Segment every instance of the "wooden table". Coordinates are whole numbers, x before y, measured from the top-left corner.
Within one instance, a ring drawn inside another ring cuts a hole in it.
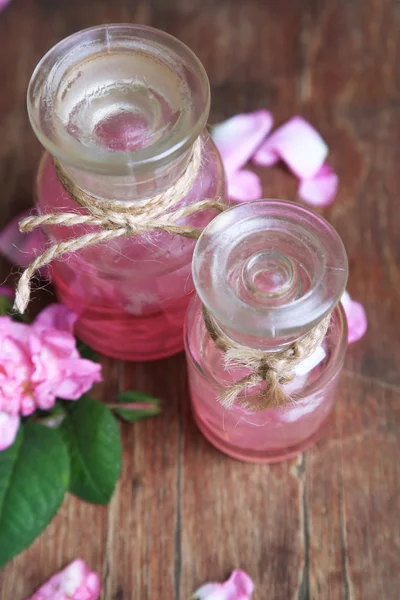
[[[280,122],[297,113],[311,119],[331,146],[331,161],[340,176],[341,187],[336,202],[322,213],[332,222],[344,240],[350,258],[350,293],[366,305],[369,319],[368,335],[349,349],[336,411],[326,437],[297,460],[274,466],[253,466],[233,461],[214,450],[199,434],[191,418],[183,355],[147,365],[104,360],[104,382],[97,395],[106,400],[125,388],[141,388],[165,399],[163,416],[123,428],[124,468],[118,488],[109,507],[94,507],[70,496],[54,521],[30,548],[7,565],[0,576],[0,600],[23,600],[50,574],[78,556],[102,574],[103,600],[187,600],[196,587],[207,580],[223,580],[235,566],[248,570],[256,584],[255,600],[398,600],[400,591],[400,468],[398,435],[400,423],[400,248],[400,173],[400,3],[392,0],[14,0],[0,16],[0,163],[1,225],[32,203],[31,181],[41,150],[29,126],[25,105],[26,87],[35,64],[55,42],[75,31],[101,22],[137,22],[162,28],[183,40],[197,53],[208,71],[212,86],[212,123],[233,114],[267,106]],[[296,199],[296,180],[281,168],[262,171],[266,196]]]

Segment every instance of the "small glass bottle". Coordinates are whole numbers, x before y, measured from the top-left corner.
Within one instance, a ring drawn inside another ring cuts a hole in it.
[[[339,302],[347,281],[347,258],[343,244],[334,229],[322,218],[300,205],[285,201],[263,200],[236,206],[218,216],[204,231],[198,241],[193,258],[193,276],[197,293],[188,310],[185,331],[185,342],[194,417],[201,431],[212,444],[227,454],[241,460],[255,462],[273,462],[289,458],[302,451],[316,440],[334,405],[334,392],[343,363],[347,342],[347,327],[344,313]],[[296,366],[292,380],[280,385],[287,399],[286,404],[278,408],[258,409],[257,404],[263,387],[261,383],[242,390],[230,409],[221,405],[221,394],[250,373],[248,365],[227,364],[225,352],[219,348],[211,336],[205,322],[204,309],[225,336],[251,353],[262,351],[262,356],[271,357],[271,353],[296,347],[295,342],[306,338],[325,322],[326,326],[311,355]]]
[[[70,179],[99,205],[104,201],[142,203],[173,186],[186,170],[191,159],[193,146],[200,135],[203,139],[201,168],[189,192],[175,207],[180,208],[205,199],[220,199],[224,194],[223,170],[217,150],[204,129],[209,112],[210,96],[207,76],[199,60],[184,44],[167,34],[148,27],[129,25],[105,25],[82,31],[60,42],[45,55],[33,73],[28,92],[28,112],[34,131],[47,150],[41,161],[37,181],[37,200],[40,214],[85,213],[59,182],[53,159],[57,159]],[[59,299],[78,314],[77,336],[104,355],[126,360],[153,360],[173,354],[183,349],[182,334],[184,317],[192,292],[191,265],[195,240],[159,230],[132,237],[122,237],[68,254],[52,262],[52,279]],[[92,225],[76,225],[72,227],[47,225],[44,230],[52,243],[78,237],[96,230]],[[204,210],[183,219],[178,222],[202,229],[217,214],[215,210]]]

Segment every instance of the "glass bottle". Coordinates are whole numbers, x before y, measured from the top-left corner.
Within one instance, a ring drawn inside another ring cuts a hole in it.
[[[216,149],[204,129],[209,112],[210,96],[207,76],[199,60],[184,44],[166,33],[151,28],[132,25],[105,25],[79,32],[60,42],[45,55],[34,72],[28,89],[28,112],[34,132],[47,150],[40,163],[37,181],[37,200],[40,213],[84,212],[58,181],[53,159],[57,159],[74,183],[97,202],[142,202],[170,188],[184,173],[191,159],[193,145],[200,135],[203,139],[201,167],[189,193],[176,206],[181,207],[206,199],[220,199],[224,193],[223,169]],[[101,353],[120,359],[135,360],[153,360],[173,354],[183,349],[182,333],[185,313],[193,291],[191,264],[195,240],[157,230],[134,237],[123,237],[86,248],[53,261],[51,275],[59,299],[78,314],[77,336]],[[92,225],[68,227],[51,225],[44,229],[51,242],[66,240],[95,230]],[[217,213],[213,210],[206,210],[185,218],[178,223],[203,228]]]
[[[193,258],[193,276],[197,293],[188,310],[185,331],[185,340],[193,413],[198,426],[207,439],[223,452],[240,460],[255,462],[272,462],[286,459],[302,451],[316,440],[334,405],[334,395],[347,344],[347,327],[344,313],[339,302],[347,281],[347,258],[343,244],[335,231],[324,219],[298,204],[275,200],[262,200],[236,206],[218,216],[204,231],[198,241]],[[329,327],[322,342],[309,357],[296,367],[294,379],[282,386],[287,398],[285,406],[263,410],[242,407],[255,407],[262,387],[257,385],[242,392],[231,408],[224,408],[220,401],[222,391],[250,373],[245,366],[225,366],[224,355],[211,338],[204,320],[203,307],[229,338],[251,349],[261,349],[267,354],[291,347],[331,314]]]

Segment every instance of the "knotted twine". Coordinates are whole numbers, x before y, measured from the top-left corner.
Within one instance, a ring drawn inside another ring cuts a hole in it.
[[[218,400],[225,408],[231,409],[235,403],[243,408],[254,412],[274,408],[285,407],[291,400],[281,386],[290,382],[296,377],[295,369],[300,363],[313,354],[320,345],[328,330],[331,318],[331,313],[323,319],[304,336],[286,348],[276,351],[265,351],[243,345],[229,337],[219,326],[203,305],[203,316],[206,328],[215,345],[223,352],[223,363],[225,368],[240,367],[248,369],[249,373],[244,377],[222,389],[218,396]],[[246,398],[242,393],[263,383],[261,391],[252,398]]]
[[[218,200],[207,199],[179,208],[174,208],[189,192],[200,170],[202,157],[202,142],[199,137],[194,144],[191,158],[184,173],[177,182],[165,191],[152,198],[137,202],[120,202],[112,200],[97,200],[80,189],[72,180],[58,161],[54,163],[59,181],[71,197],[81,206],[87,210],[87,214],[68,213],[48,214],[28,217],[20,221],[19,226],[21,232],[29,232],[41,226],[57,225],[67,227],[79,225],[99,226],[99,230],[78,237],[55,243],[34,259],[21,275],[17,286],[14,307],[18,312],[23,313],[29,303],[31,287],[31,280],[35,272],[66,253],[71,253],[96,244],[122,237],[131,237],[154,230],[159,230],[188,238],[197,239],[202,232],[201,228],[178,224],[179,220],[204,210],[213,209],[221,212],[229,207]]]

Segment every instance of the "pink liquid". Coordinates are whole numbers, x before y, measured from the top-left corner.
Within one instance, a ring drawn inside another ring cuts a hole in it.
[[[203,435],[215,446],[223,452],[242,461],[253,462],[274,462],[289,459],[306,449],[318,439],[334,405],[335,382],[331,385],[331,389],[303,398],[301,406],[285,411],[270,410],[259,412],[251,412],[238,407],[228,410],[217,407],[217,397],[211,386],[200,381],[194,370],[190,369],[192,405],[196,422]]]
[[[232,409],[225,409],[218,401],[218,392],[220,388],[244,376],[246,372],[241,369],[225,370],[222,361],[222,356],[205,331],[200,309],[195,310],[192,305],[189,310],[186,341],[191,398],[194,417],[199,428],[205,437],[221,451],[239,460],[250,462],[275,462],[291,458],[304,450],[317,440],[323,429],[334,406],[335,392],[343,358],[335,365],[331,364],[337,359],[335,350],[336,340],[340,334],[339,319],[334,315],[329,333],[323,344],[326,355],[323,361],[308,373],[298,377],[285,388],[289,395],[296,395],[296,401],[284,408],[255,412],[248,411],[235,404]],[[318,385],[323,379],[326,374],[330,375],[324,385]],[[327,373],[328,367],[333,373]]]
[[[195,241],[163,232],[155,232],[132,238],[120,238],[112,242],[99,244],[62,258],[52,263],[52,279],[59,299],[78,314],[77,335],[84,341],[100,353],[120,359],[141,361],[158,359],[181,351],[183,347],[182,333],[185,313],[193,291],[191,264]],[[40,210],[45,213],[66,211],[83,212],[64,190],[57,178],[51,157],[45,153],[40,166],[38,180],[38,201]],[[181,203],[186,204],[223,195],[223,181],[219,159],[212,143],[207,143],[201,171],[190,193]],[[71,227],[51,227],[46,232],[51,240],[62,240],[82,235],[93,230],[86,226]],[[209,211],[196,214],[187,221],[195,227],[204,227],[216,214]]]

